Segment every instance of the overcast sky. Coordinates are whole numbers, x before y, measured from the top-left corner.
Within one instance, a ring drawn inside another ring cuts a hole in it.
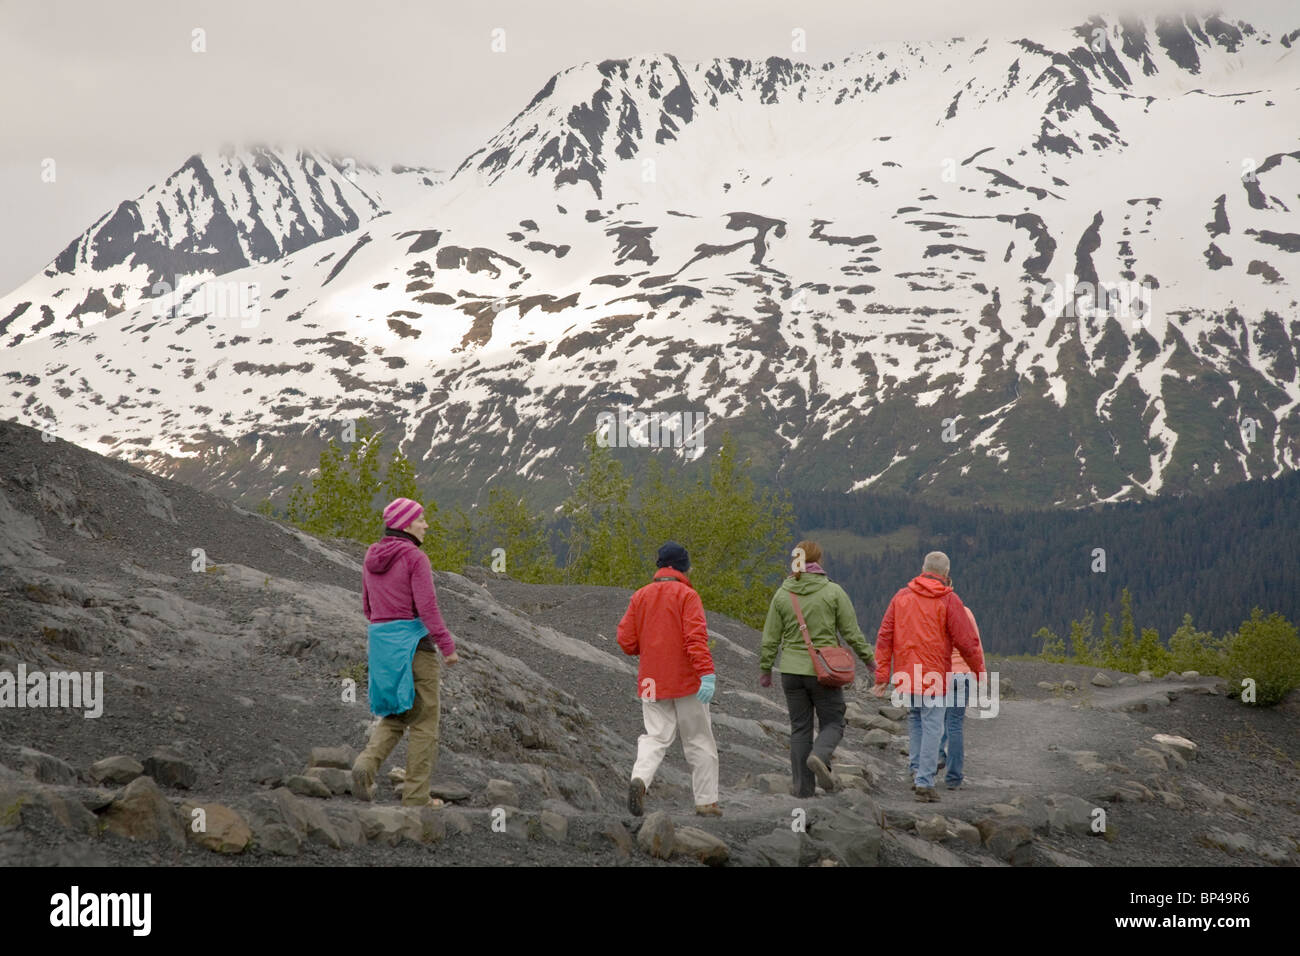
[[[163,179],[194,153],[228,143],[267,142],[318,147],[377,163],[401,162],[450,170],[519,112],[553,73],[585,61],[667,52],[686,59],[783,55],[819,64],[889,40],[1026,34],[1043,25],[1074,22],[1106,4],[1071,0],[800,0],[477,0],[473,3],[380,0],[0,0],[0,295],[8,292],[42,268],[97,217]],[[1276,21],[1296,0],[1230,0],[1222,6],[1228,18]],[[805,30],[807,53],[791,54],[791,30]],[[55,160],[55,183],[41,182],[42,161]],[[505,52],[492,51],[495,29],[504,30]],[[195,29],[202,29],[205,52],[193,52]]]

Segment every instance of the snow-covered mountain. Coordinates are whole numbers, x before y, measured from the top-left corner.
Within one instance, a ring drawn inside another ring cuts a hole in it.
[[[22,344],[4,355],[6,413],[207,488],[260,498],[298,482],[343,421],[366,414],[391,429],[438,495],[476,495],[492,480],[532,479],[543,499],[561,494],[566,468],[606,411],[705,413],[707,445],[729,429],[762,471],[790,487],[907,490],[973,502],[1052,505],[1184,492],[1295,468],[1299,457],[1300,125],[1300,33],[1192,16],[1127,22],[1097,18],[1056,34],[880,46],[833,64],[722,59],[690,64],[667,55],[581,65],[558,74],[438,191],[349,235],[230,273],[171,308],[137,307],[80,334]],[[260,290],[259,309],[230,307],[232,288]]]
[[[9,347],[35,337],[80,330],[137,305],[142,299],[198,284],[203,280],[253,264],[274,261],[319,241],[352,232],[378,214],[405,206],[442,181],[439,173],[405,166],[382,170],[368,164],[315,152],[256,147],[193,155],[169,177],[134,200],[122,202],[70,243],[42,272],[0,300],[0,342]]]

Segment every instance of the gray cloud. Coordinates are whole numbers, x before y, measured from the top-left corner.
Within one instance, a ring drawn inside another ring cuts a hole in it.
[[[116,4],[90,0],[0,0],[0,224],[0,292],[7,292],[37,271],[98,216],[166,176],[194,152],[231,143],[262,141],[322,148],[374,162],[401,162],[450,170],[516,114],[553,73],[584,61],[666,52],[690,59],[789,55],[792,28],[806,30],[808,62],[821,63],[891,40],[1030,33],[1046,25],[1074,23],[1100,4],[1092,2],[1009,2],[1005,0],[931,0],[890,4],[772,0],[709,3],[704,0],[503,2],[487,0],[473,4],[323,0],[133,0]],[[1258,0],[1230,5],[1231,17],[1277,19],[1291,0]],[[41,183],[41,161],[49,157],[57,162],[57,182]],[[505,29],[506,52],[491,50],[494,28]],[[193,30],[205,30],[206,53],[192,52]]]

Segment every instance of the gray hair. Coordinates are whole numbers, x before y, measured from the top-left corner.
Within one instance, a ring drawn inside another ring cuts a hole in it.
[[[931,572],[945,576],[949,574],[950,568],[950,562],[948,557],[945,553],[938,551],[933,551],[925,555],[922,572]]]

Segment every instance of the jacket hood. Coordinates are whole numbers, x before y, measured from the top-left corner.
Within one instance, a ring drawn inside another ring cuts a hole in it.
[[[403,538],[388,536],[370,546],[365,554],[364,565],[365,569],[371,573],[380,574],[387,572],[393,564],[404,551],[416,548],[413,543]]]
[[[953,589],[936,578],[925,575],[920,575],[910,581],[908,587],[917,594],[929,598],[939,598]]]
[[[783,581],[782,588],[799,595],[805,595],[815,593],[828,584],[828,579],[825,574],[805,571],[800,579],[796,580],[793,576],[789,576]]]

